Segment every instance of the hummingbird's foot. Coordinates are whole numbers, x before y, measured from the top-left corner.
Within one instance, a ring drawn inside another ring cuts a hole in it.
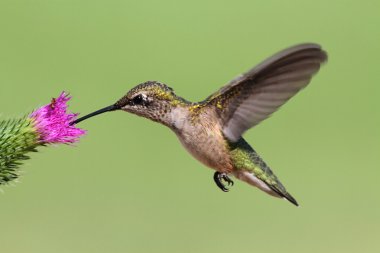
[[[226,173],[222,173],[217,171],[217,172],[214,173],[214,177],[213,177],[216,184],[222,191],[227,192],[230,190],[224,185],[222,181],[226,182],[228,185],[229,186],[233,186],[234,184],[234,182],[228,177]]]

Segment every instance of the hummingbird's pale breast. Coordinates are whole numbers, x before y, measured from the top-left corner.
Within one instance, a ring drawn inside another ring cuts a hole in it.
[[[189,153],[202,163],[207,166],[218,171],[228,173],[232,171],[233,167],[232,162],[230,158],[229,151],[226,139],[223,137],[220,125],[213,110],[203,110],[198,114],[192,112],[192,106],[183,107],[179,106],[172,109],[170,116],[172,123],[172,130],[175,132],[181,143]]]

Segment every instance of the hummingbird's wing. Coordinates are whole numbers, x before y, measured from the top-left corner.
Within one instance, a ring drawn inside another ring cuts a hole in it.
[[[222,88],[217,92],[206,99],[208,105],[214,106],[221,119],[223,132],[230,141],[237,141],[245,131],[261,122],[268,117],[282,105],[310,82],[313,75],[318,71],[320,67],[327,59],[327,55],[318,44],[301,44],[284,50],[272,56],[244,74],[238,77]]]

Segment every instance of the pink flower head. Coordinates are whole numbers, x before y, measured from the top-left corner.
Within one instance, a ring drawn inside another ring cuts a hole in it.
[[[34,121],[34,125],[39,135],[41,143],[74,143],[78,141],[80,137],[86,133],[86,131],[76,127],[74,125],[70,125],[70,122],[76,118],[78,114],[67,112],[67,102],[72,98],[64,92],[62,92],[58,98],[53,98],[50,104],[41,107],[32,113],[28,116]]]

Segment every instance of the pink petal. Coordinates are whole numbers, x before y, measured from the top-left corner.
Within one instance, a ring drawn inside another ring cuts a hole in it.
[[[67,102],[72,98],[64,92],[62,92],[57,99],[53,98],[50,104],[41,107],[32,113],[28,116],[33,119],[35,123],[35,127],[40,135],[40,141],[43,143],[74,143],[78,141],[80,137],[86,133],[86,131],[69,124],[77,117],[78,114],[67,112]]]

